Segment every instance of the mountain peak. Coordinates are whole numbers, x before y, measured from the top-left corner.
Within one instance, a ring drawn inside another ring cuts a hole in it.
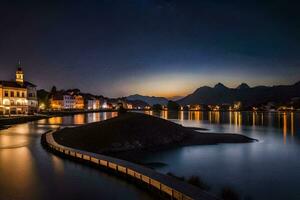
[[[249,89],[250,88],[248,84],[244,83],[242,83],[236,88],[239,89]]]
[[[300,81],[299,81],[294,84],[296,86],[300,85]]]
[[[227,89],[227,88],[224,84],[220,83],[217,84],[213,87],[216,89]]]

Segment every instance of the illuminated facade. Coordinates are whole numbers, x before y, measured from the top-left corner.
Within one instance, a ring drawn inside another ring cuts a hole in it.
[[[60,92],[59,92],[55,94],[50,98],[50,106],[52,110],[58,110],[71,109],[75,109],[75,100],[74,96],[66,94],[64,94]]]
[[[129,103],[126,104],[126,109],[133,109],[133,105]]]
[[[75,109],[84,109],[84,100],[83,96],[79,95],[75,95],[74,97],[75,101]]]
[[[50,106],[52,110],[63,110],[80,109],[84,109],[84,98],[80,95],[76,95],[65,93],[59,92],[55,94],[50,98]]]
[[[89,98],[91,99],[87,99],[86,102],[86,108],[89,110],[96,110],[100,109],[100,100],[99,100],[95,98]]]
[[[59,110],[63,109],[63,101],[62,99],[58,99],[54,97],[50,99],[50,108],[53,110]]]
[[[16,72],[16,81],[0,81],[0,114],[8,115],[13,114],[31,114],[37,111],[38,103],[37,99],[36,86],[30,82],[24,81],[24,75],[23,71],[20,67],[20,63]]]

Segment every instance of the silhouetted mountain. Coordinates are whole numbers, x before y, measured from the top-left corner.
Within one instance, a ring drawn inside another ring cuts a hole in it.
[[[248,84],[244,83],[240,84],[237,88],[238,89],[243,89],[241,90],[248,89],[250,88]]]
[[[137,94],[133,95],[131,95],[127,97],[125,97],[129,100],[138,100],[143,101],[149,104],[150,105],[159,104],[163,105],[167,105],[168,101],[169,100],[163,97],[159,97],[151,96],[153,97],[148,96],[144,96]]]
[[[219,90],[223,90],[230,89],[221,83],[219,83],[215,85],[214,88]]]
[[[290,101],[294,97],[300,97],[300,81],[292,85],[281,85],[269,87],[265,86],[259,86],[250,88],[247,84],[243,83],[236,88],[228,88],[219,82],[214,88],[206,86],[198,88],[195,92],[177,101],[180,105],[197,104],[231,104],[235,101],[241,101],[244,106],[249,106],[261,104],[269,102],[284,103]]]
[[[185,96],[171,96],[173,97],[169,97],[168,100],[176,101],[183,98]]]

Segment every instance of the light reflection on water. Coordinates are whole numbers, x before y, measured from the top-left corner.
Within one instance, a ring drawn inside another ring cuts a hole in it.
[[[241,126],[248,126],[253,128],[251,129],[255,129],[255,127],[269,127],[283,130],[282,133],[284,139],[289,136],[293,137],[299,128],[299,124],[295,124],[296,116],[299,121],[299,113],[289,112],[234,112],[227,112],[211,111],[207,112],[199,111],[188,111],[170,112],[166,111],[156,112],[145,111],[145,114],[155,115],[165,119],[173,120],[188,121],[194,121],[198,122],[197,125],[208,126],[208,124],[216,125],[221,124],[227,124],[233,130],[237,133],[242,130]]]
[[[153,199],[148,194],[129,183],[118,178],[77,163],[62,159],[48,152],[41,147],[40,140],[40,136],[49,129],[56,128],[60,126],[70,126],[99,121],[117,116],[117,113],[91,113],[72,116],[56,117],[12,126],[11,128],[0,131],[0,199],[27,200],[31,200],[70,199]]]
[[[187,176],[197,175],[201,177],[211,186],[214,192],[218,192],[222,187],[230,185],[234,188],[243,196],[251,196],[254,200],[267,199],[279,200],[283,199],[296,200],[300,199],[300,192],[298,187],[300,184],[300,161],[299,157],[300,153],[300,113],[294,112],[221,112],[182,111],[178,112],[153,112],[152,114],[186,126],[208,128],[210,132],[226,132],[231,133],[244,134],[250,137],[259,139],[260,142],[245,144],[226,144],[182,147],[141,156],[140,160],[144,162],[159,162],[166,163],[167,166],[155,168],[163,173],[172,172],[180,176]]]

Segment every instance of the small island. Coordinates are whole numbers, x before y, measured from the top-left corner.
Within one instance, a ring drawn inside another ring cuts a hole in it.
[[[91,152],[109,155],[125,159],[124,155],[129,155],[133,152],[144,151],[153,151],[175,147],[194,145],[207,145],[223,143],[247,143],[256,141],[257,140],[239,134],[221,133],[200,132],[160,118],[140,113],[127,112],[121,114],[117,117],[102,121],[71,128],[65,128],[58,131],[54,134],[54,139],[60,144],[66,146]],[[130,158],[126,160],[134,161]]]

